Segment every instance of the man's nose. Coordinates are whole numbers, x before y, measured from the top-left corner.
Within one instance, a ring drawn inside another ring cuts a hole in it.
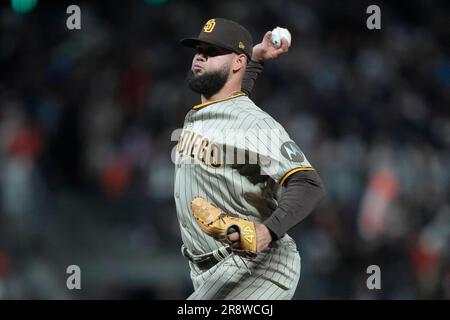
[[[196,61],[205,61],[209,58],[203,53],[196,53],[195,58]]]

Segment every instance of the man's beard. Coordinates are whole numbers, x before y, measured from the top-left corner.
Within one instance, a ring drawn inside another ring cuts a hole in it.
[[[195,75],[192,70],[189,70],[186,79],[187,84],[191,90],[202,95],[208,99],[216,93],[221,90],[228,80],[229,71],[229,67],[226,65],[219,70],[202,74],[203,75]]]

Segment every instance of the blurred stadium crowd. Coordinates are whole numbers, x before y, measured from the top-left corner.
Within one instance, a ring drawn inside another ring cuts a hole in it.
[[[267,31],[278,25],[290,28],[294,39],[289,53],[276,61],[268,62],[250,97],[284,126],[319,171],[327,188],[327,197],[318,210],[289,233],[297,240],[302,259],[302,275],[295,299],[450,299],[450,7],[448,1],[400,1],[396,6],[380,1],[383,29],[371,31],[365,27],[367,3],[357,1],[347,2],[263,0],[257,2],[227,1],[131,1],[126,4],[116,0],[94,4],[78,0],[82,15],[82,30],[67,31],[65,2],[38,2],[33,11],[18,15],[6,1],[0,7],[0,299],[142,298],[159,299],[183,299],[192,291],[188,267],[178,250],[181,243],[173,198],[172,131],[182,126],[186,111],[200,100],[183,85],[193,52],[180,46],[178,39],[197,34],[208,17],[226,17],[247,26],[257,44]],[[66,287],[66,266],[78,264],[82,271],[82,291],[69,291]],[[382,290],[368,290],[366,268],[374,264],[381,267]]]

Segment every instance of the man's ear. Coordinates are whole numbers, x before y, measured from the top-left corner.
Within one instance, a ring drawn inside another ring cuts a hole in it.
[[[242,69],[246,70],[245,69],[247,65],[247,56],[244,54],[235,54],[235,56],[233,60],[232,69],[233,72],[238,72]]]

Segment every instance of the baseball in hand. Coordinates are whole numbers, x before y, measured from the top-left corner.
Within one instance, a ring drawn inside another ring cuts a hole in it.
[[[285,28],[277,27],[272,30],[272,37],[271,39],[273,44],[278,48],[281,46],[281,39],[284,38],[287,40],[289,47],[291,44],[291,35],[289,31]]]

